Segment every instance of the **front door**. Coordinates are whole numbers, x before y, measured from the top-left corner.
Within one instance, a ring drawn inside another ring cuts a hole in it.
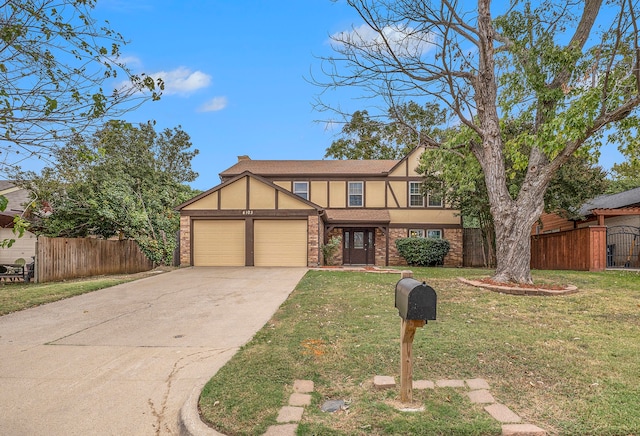
[[[360,265],[371,265],[375,263],[375,250],[374,241],[375,229],[348,229],[343,232],[344,249],[343,254],[343,264]]]

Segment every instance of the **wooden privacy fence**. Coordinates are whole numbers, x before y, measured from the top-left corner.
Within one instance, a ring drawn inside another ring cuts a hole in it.
[[[146,257],[134,240],[104,240],[89,238],[50,238],[39,236],[37,242],[35,280],[40,283],[76,278],[102,275],[134,273],[151,270],[154,266],[153,262]]]
[[[604,271],[606,267],[606,247],[607,241],[606,226],[591,226],[582,228],[552,233],[531,236],[531,268],[536,269],[595,271]]]

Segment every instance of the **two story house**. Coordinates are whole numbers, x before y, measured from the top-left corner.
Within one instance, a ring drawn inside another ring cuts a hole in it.
[[[397,251],[395,242],[398,238],[413,237],[445,238],[451,243],[451,249],[445,260],[445,266],[462,266],[462,227],[459,212],[443,204],[441,193],[421,193],[422,178],[416,171],[423,148],[419,146],[402,160],[252,160],[246,156],[239,157],[238,162],[220,174],[222,183],[177,207],[181,217],[180,242],[180,265],[207,266],[317,266],[323,264],[321,245],[334,236],[340,236],[342,246],[332,263],[342,265],[370,265],[381,266],[406,264]]]

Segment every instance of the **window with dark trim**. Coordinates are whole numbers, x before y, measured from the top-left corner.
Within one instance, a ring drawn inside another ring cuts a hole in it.
[[[348,207],[363,207],[364,189],[363,182],[348,182]]]
[[[298,182],[294,181],[293,184],[293,192],[296,196],[297,195],[306,200],[309,200],[309,186],[308,182]]]

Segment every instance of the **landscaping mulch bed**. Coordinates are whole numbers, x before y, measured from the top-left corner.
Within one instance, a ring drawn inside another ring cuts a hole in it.
[[[499,283],[489,278],[470,280],[458,276],[458,280],[469,285],[486,289],[497,292],[514,295],[537,296],[557,296],[573,294],[578,292],[578,287],[571,285],[561,286],[559,285],[533,284]]]

